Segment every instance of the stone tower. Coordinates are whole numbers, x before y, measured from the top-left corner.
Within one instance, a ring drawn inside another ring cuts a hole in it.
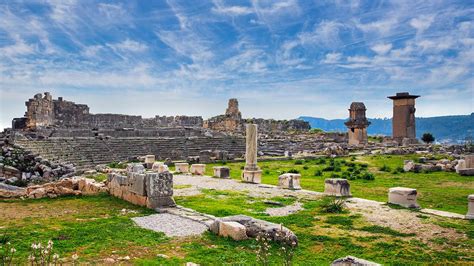
[[[393,139],[400,143],[406,142],[403,140],[406,139],[410,142],[416,141],[415,113],[415,99],[421,96],[416,95],[411,95],[407,92],[396,93],[396,96],[388,96],[389,99],[393,100],[393,108],[392,131],[392,135]]]
[[[367,128],[370,124],[366,117],[366,108],[363,102],[353,102],[350,106],[349,112],[350,116],[348,121],[344,123],[348,127],[349,145],[363,145],[367,144]]]
[[[241,113],[239,110],[238,104],[238,100],[235,98],[231,98],[228,102],[228,107],[226,110],[225,114],[226,116],[237,120],[241,120]]]
[[[39,127],[46,127],[52,125],[54,122],[54,115],[53,108],[54,108],[52,96],[49,92],[45,92],[43,98],[41,93],[35,95],[34,98],[30,99],[25,103],[27,110],[25,114],[26,122],[26,129],[35,129]]]

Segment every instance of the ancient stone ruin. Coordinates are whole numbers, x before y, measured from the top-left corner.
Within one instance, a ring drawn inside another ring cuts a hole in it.
[[[367,135],[367,128],[370,124],[366,117],[366,108],[363,102],[353,102],[350,107],[349,112],[349,120],[345,124],[348,128],[348,141],[349,145],[366,145],[368,140]]]
[[[257,124],[246,124],[246,151],[245,155],[246,163],[244,169],[242,173],[242,179],[244,182],[255,183],[261,183],[261,178],[262,172],[257,165]]]
[[[415,110],[415,99],[421,96],[416,95],[411,95],[407,92],[400,92],[393,96],[388,96],[389,99],[393,100],[393,113],[392,126],[393,130],[392,137],[395,140],[399,143],[404,143],[408,144],[412,143],[416,143]]]

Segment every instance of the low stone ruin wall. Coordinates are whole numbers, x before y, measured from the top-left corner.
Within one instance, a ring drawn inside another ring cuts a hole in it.
[[[127,175],[121,175],[117,173],[110,173],[108,176],[108,180],[107,184],[110,194],[116,197],[120,198],[137,205],[144,206],[153,209],[164,207],[171,207],[176,205],[172,197],[173,195],[173,175],[167,171],[161,173],[153,171],[147,171],[142,164],[130,164],[127,168]]]

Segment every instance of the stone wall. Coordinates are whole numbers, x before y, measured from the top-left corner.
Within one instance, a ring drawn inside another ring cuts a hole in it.
[[[243,133],[246,124],[249,123],[258,125],[259,132],[276,132],[299,131],[307,131],[311,128],[308,122],[301,120],[284,120],[262,119],[253,118],[251,119],[242,119],[242,115],[238,108],[238,103],[237,99],[230,99],[228,103],[228,107],[225,114],[213,117],[205,121],[203,125],[206,128],[217,131],[226,132]]]
[[[60,96],[57,100],[53,100],[52,95],[45,91],[44,97],[40,94],[35,95],[33,98],[26,102],[27,110],[23,118],[17,118],[13,119],[12,124],[13,129],[20,130],[36,130],[44,128],[139,128],[176,127],[202,127],[203,123],[202,117],[198,116],[156,116],[153,118],[143,118],[140,116],[116,114],[90,114],[88,105],[82,104],[77,104],[73,102],[64,100]]]
[[[169,171],[158,173],[159,172],[148,171],[140,164],[130,164],[127,168],[127,176],[114,173],[108,174],[107,186],[111,195],[115,196],[137,205],[144,206],[153,209],[164,207],[171,207],[176,205],[172,197],[173,195],[173,176]]]

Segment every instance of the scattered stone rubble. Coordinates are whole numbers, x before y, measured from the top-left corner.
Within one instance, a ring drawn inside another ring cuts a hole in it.
[[[35,185],[23,188],[0,183],[0,198],[15,198],[22,197],[35,199],[48,197],[51,198],[55,198],[59,196],[70,195],[89,195],[107,192],[107,188],[104,183],[94,181],[96,180],[80,177],[75,177],[71,178],[65,178],[58,181],[47,183],[40,185]]]
[[[71,164],[56,163],[46,160],[41,157],[34,154],[30,151],[24,149],[17,145],[9,145],[2,141],[0,144],[1,153],[0,160],[0,182],[4,182],[10,184],[25,186],[30,183],[40,183],[57,180],[62,177],[72,176],[75,172],[75,167]]]
[[[281,225],[257,219],[243,215],[235,215],[216,219],[215,222],[211,224],[210,229],[213,233],[223,236],[228,236],[236,240],[243,240],[249,238],[254,238],[263,233],[268,235],[271,240],[278,242],[285,242],[293,246],[298,245],[298,238],[291,230]]]

